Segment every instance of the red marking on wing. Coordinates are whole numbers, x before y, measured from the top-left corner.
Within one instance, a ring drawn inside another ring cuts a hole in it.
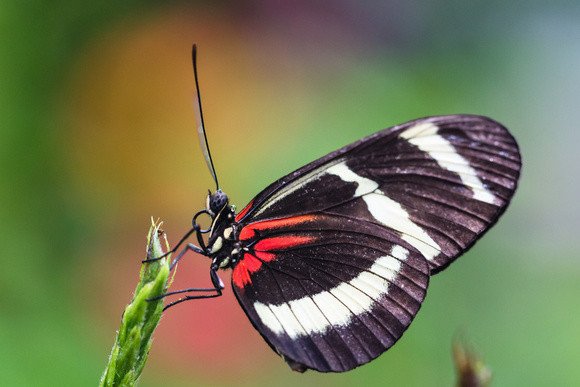
[[[244,227],[241,231],[239,236],[240,240],[246,240],[250,239],[255,236],[257,230],[261,231],[268,230],[276,229],[284,227],[288,227],[313,221],[317,218],[313,215],[302,215],[291,217],[260,221],[250,224]]]
[[[256,251],[254,252],[256,257],[265,262],[269,262],[275,259],[275,255],[276,254],[263,251]]]
[[[233,269],[232,280],[237,287],[242,288],[248,284],[252,283],[251,275],[259,270],[264,262],[270,262],[276,259],[276,254],[270,251],[282,250],[310,243],[316,239],[314,236],[294,235],[287,235],[260,239],[254,246],[254,250],[252,253],[246,252]],[[241,231],[239,237],[241,241],[250,239],[256,236],[256,231],[260,231],[276,229],[287,227],[313,221],[316,217],[312,214],[292,217],[261,221],[250,224],[244,227]],[[241,219],[247,212],[251,206],[251,202],[246,208],[236,216],[236,220]]]
[[[237,222],[239,222],[248,212],[252,207],[253,203],[253,200],[252,200],[236,215],[235,220]]]
[[[275,259],[275,254],[266,252],[257,251],[254,255],[246,252],[243,257],[234,268],[232,274],[232,279],[235,285],[242,289],[247,284],[251,284],[251,274],[259,270],[263,263],[271,261]]]
[[[270,238],[266,238],[259,241],[255,244],[254,249],[257,251],[264,251],[281,250],[308,244],[316,239],[315,237],[311,236],[306,236],[290,235],[288,236],[279,236]]]
[[[237,287],[242,288],[247,284],[251,283],[250,274],[246,266],[245,260],[249,258],[249,254],[245,254],[243,261],[242,259],[234,268],[232,274],[232,280]]]
[[[276,254],[270,250],[281,250],[307,244],[317,239],[316,237],[310,236],[288,235],[262,239],[255,244],[253,253],[246,252],[234,268],[232,274],[232,280],[237,287],[242,288],[248,284],[252,284],[251,274],[259,271],[264,262],[270,262],[276,259]]]

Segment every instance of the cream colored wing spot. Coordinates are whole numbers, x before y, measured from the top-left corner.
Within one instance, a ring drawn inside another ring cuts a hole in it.
[[[400,134],[399,136],[428,154],[437,162],[439,166],[458,175],[463,183],[473,191],[473,198],[480,201],[492,204],[495,202],[495,197],[478,177],[476,172],[471,166],[468,160],[459,154],[450,142],[438,134],[439,127],[429,122],[424,122],[411,127]]]
[[[303,336],[316,333],[323,333],[331,327],[344,326],[348,325],[353,318],[371,310],[374,303],[389,293],[389,285],[401,269],[402,261],[407,259],[409,251],[400,246],[394,246],[391,251],[391,255],[379,257],[369,269],[362,272],[350,281],[341,284],[329,290],[277,305],[255,302],[253,306],[261,321],[269,330],[278,335],[286,334],[293,339]]]
[[[374,218],[382,224],[401,233],[401,238],[419,250],[425,258],[431,261],[441,252],[441,248],[429,235],[424,229],[420,227],[411,220],[406,210],[396,201],[388,197],[378,189],[374,193],[368,194],[363,197],[369,211]]]

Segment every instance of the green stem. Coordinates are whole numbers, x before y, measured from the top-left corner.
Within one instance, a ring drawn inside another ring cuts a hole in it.
[[[136,288],[132,302],[126,307],[122,317],[121,325],[109,358],[108,364],[101,378],[99,386],[133,386],[139,377],[147,359],[152,342],[152,335],[160,320],[163,309],[163,300],[147,301],[165,293],[170,279],[169,274],[169,268],[170,256],[157,261],[141,265],[140,280]],[[152,222],[147,238],[147,258],[159,257],[164,254],[160,236],[162,236],[165,249],[169,248],[166,237],[160,229],[161,223]]]

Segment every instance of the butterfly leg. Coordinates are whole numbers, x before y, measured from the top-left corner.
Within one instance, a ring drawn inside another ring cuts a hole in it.
[[[207,248],[204,240],[202,235],[211,231],[202,229],[197,223],[197,219],[200,215],[205,214],[209,214],[208,210],[201,210],[194,215],[192,222],[192,227],[181,239],[174,247],[174,248],[159,257],[152,258],[148,258],[142,261],[142,263],[148,263],[160,260],[160,259],[164,258],[170,254],[175,253],[184,242],[195,232],[200,248],[190,243],[188,248],[200,253],[206,255]],[[183,250],[179,255],[184,254]],[[172,268],[176,262],[175,260]]]
[[[196,227],[192,227],[181,239],[175,246],[172,250],[168,251],[162,255],[158,257],[152,258],[148,258],[144,260],[142,260],[142,263],[148,263],[157,261],[164,258],[169,255],[176,252],[178,249],[192,233],[196,231]]]
[[[152,262],[157,261],[171,254],[175,253],[184,242],[195,232],[199,243],[201,247],[196,246],[190,242],[185,249],[180,252],[178,256],[173,262],[171,268],[180,260],[187,250],[192,250],[203,255],[207,255],[206,253],[207,249],[204,241],[202,236],[203,230],[200,229],[199,225],[195,224],[181,239],[175,246],[174,248],[162,255],[158,257],[154,258],[149,258],[141,262],[144,263],[148,263]]]
[[[208,255],[205,250],[191,243],[188,243],[172,262],[170,266],[170,270],[174,270],[173,269],[182,258],[188,251],[193,251],[202,255],[206,256]]]
[[[170,295],[180,294],[185,293],[196,292],[215,291],[215,294],[189,295],[181,298],[177,300],[170,303],[164,307],[164,311],[173,306],[188,300],[210,298],[218,297],[222,295],[222,290],[224,289],[224,285],[222,281],[219,277],[216,270],[213,266],[210,270],[210,277],[214,288],[190,288],[177,291],[170,292],[154,298],[148,301],[152,301],[160,299]]]

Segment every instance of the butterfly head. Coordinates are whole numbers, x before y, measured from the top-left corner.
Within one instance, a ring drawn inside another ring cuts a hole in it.
[[[206,207],[207,211],[214,215],[218,214],[224,207],[228,204],[229,200],[227,196],[221,189],[217,189],[213,194],[209,191],[206,201]]]

